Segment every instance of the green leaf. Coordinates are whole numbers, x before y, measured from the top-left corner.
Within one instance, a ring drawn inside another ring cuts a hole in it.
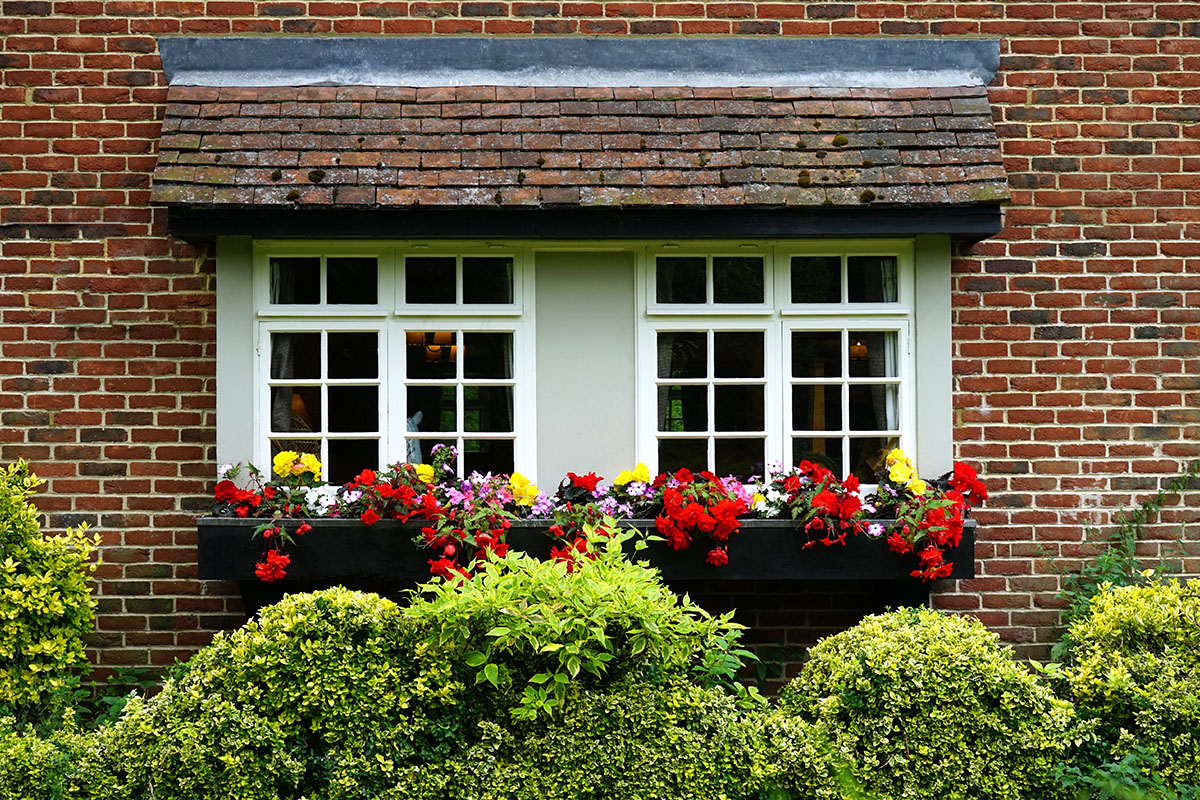
[[[476,667],[487,661],[487,656],[481,652],[476,651],[466,655],[464,658],[465,663],[469,666]]]
[[[488,664],[484,667],[483,674],[486,680],[494,686],[499,687],[499,671],[496,664]]]

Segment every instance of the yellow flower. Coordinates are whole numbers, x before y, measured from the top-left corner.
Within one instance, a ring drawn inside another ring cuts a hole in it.
[[[614,481],[614,486],[623,486],[635,481],[643,483],[649,483],[650,479],[648,466],[643,463],[638,463],[633,470],[624,470],[620,471]]]
[[[425,483],[432,483],[434,476],[434,469],[432,465],[422,464],[413,465],[418,478]]]
[[[293,468],[293,474],[301,474],[306,471],[311,472],[314,479],[320,480],[321,476],[321,464],[318,458],[314,455],[310,453],[304,453],[300,455],[299,463],[299,470],[294,463]]]
[[[759,503],[765,502],[766,498],[763,494],[757,492],[752,495],[752,504],[756,505]]]
[[[274,456],[272,463],[273,472],[282,479],[301,475],[306,472],[312,472],[314,479],[320,480],[321,466],[319,459],[311,453],[298,453],[290,450],[280,452]]]
[[[907,464],[911,467],[911,462],[907,455],[899,448],[893,448],[888,454],[886,458],[886,462],[889,467],[895,464],[900,463]]]
[[[633,473],[631,470],[621,470],[614,479],[613,484],[618,487],[624,486],[634,480]]]
[[[907,488],[911,491],[914,496],[923,496],[927,489],[927,484],[922,479],[914,477],[908,484]]]
[[[525,477],[519,473],[512,473],[509,484],[513,495],[514,503],[521,506],[530,506],[535,502],[539,492],[537,486],[533,484]]]
[[[907,485],[914,476],[912,467],[906,462],[897,462],[890,465],[888,476],[894,483],[902,485]]]

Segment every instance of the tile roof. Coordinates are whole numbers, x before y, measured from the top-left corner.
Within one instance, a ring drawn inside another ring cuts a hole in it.
[[[337,86],[238,88],[172,86],[169,93],[153,186],[154,202],[190,206],[588,206],[592,207],[789,206],[955,206],[1006,201],[1008,189],[984,87],[877,89],[709,88],[541,88],[484,86],[423,88]]]

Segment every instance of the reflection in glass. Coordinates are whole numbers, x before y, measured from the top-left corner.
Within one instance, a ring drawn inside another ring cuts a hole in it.
[[[791,303],[841,303],[841,259],[836,256],[796,256],[791,259]]]
[[[328,443],[328,458],[325,464],[324,479],[331,483],[338,484],[348,483],[364,469],[376,469],[380,463],[379,444],[378,439],[331,439]]]
[[[278,257],[270,259],[270,303],[275,304],[320,304],[320,259],[316,257]]]
[[[512,378],[513,348],[513,335],[509,332],[469,332],[463,334],[464,377],[469,378],[482,379],[505,379]]]
[[[329,430],[333,432],[376,432],[379,428],[379,391],[377,386],[331,386],[327,388],[329,408]]]
[[[456,259],[452,257],[410,257],[405,259],[405,302],[409,304],[454,304],[456,300]]]
[[[271,379],[320,379],[321,373],[320,334],[315,332],[292,333],[286,332],[271,332],[271,356],[270,375]]]
[[[707,386],[702,385],[658,386],[658,416],[659,422],[658,431],[703,431],[708,429],[708,419]]]
[[[271,431],[279,433],[294,432],[321,432],[321,386],[276,386],[271,388]]]
[[[898,387],[894,385],[851,385],[849,389],[850,421],[850,429],[860,431],[889,431],[898,429]]]
[[[755,378],[764,377],[764,333],[757,331],[749,332],[714,332],[714,369],[716,377],[738,378],[742,377]]]
[[[838,431],[842,429],[841,385],[792,385],[792,428],[797,431]]]
[[[707,376],[707,334],[703,332],[687,332],[666,331],[657,333],[658,378],[703,378]]]
[[[849,331],[849,361],[851,377],[898,377],[898,337],[896,331]]]
[[[725,257],[719,256],[713,258],[713,299],[715,303],[726,304],[760,304],[764,302],[764,261],[762,257]]]
[[[658,303],[679,304],[683,303],[704,304],[707,300],[706,258],[702,257],[657,257],[656,262],[656,298]]]
[[[694,471],[702,470],[707,468],[707,439],[660,439],[658,443],[658,463],[660,471],[673,472],[684,467]]]
[[[457,431],[456,388],[453,386],[435,386],[412,385],[407,387],[407,430],[412,431]]]
[[[279,453],[285,451],[290,451],[298,453],[309,453],[321,458],[320,440],[281,439],[270,439],[270,453],[272,458]]]
[[[328,332],[329,363],[328,378],[376,378],[379,374],[379,358],[378,333],[373,332]]]
[[[453,331],[407,331],[405,335],[405,347],[407,378],[411,380],[416,379],[454,379],[457,373],[457,334]]]
[[[798,378],[841,377],[841,333],[837,331],[804,332],[797,331],[792,333],[792,376]]]
[[[764,389],[763,385],[716,385],[714,389],[714,429],[718,431],[763,431],[765,426]]]
[[[745,477],[756,474],[761,475],[764,471],[764,440],[760,438],[751,439],[715,439],[715,473],[720,476],[732,475]]]
[[[513,428],[513,386],[464,386],[464,430],[468,432],[511,432]]]
[[[847,260],[847,282],[849,303],[895,303],[898,298],[897,275],[897,259],[893,256],[850,256]]]
[[[793,438],[792,464],[797,464],[801,461],[806,460],[831,470],[839,478],[843,476],[842,439],[838,437]]]
[[[509,257],[464,257],[462,261],[463,302],[469,304],[511,304],[513,300],[513,259]]]
[[[849,444],[851,473],[857,476],[862,482],[873,483],[877,480],[876,475],[882,471],[886,458],[886,454],[892,449],[899,446],[899,437],[856,437],[849,440]]]
[[[378,302],[378,277],[377,262],[375,258],[351,257],[328,257],[326,264],[326,295],[328,304],[351,304],[374,305]]]
[[[473,472],[485,474],[512,473],[514,469],[514,445],[512,440],[504,439],[464,439],[462,451],[464,473],[468,475]]]

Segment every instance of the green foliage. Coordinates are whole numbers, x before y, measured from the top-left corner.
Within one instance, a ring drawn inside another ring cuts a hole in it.
[[[44,537],[40,530],[37,511],[28,500],[40,483],[23,462],[0,469],[0,716],[10,715],[24,721],[44,721],[59,714],[78,681],[78,669],[86,664],[83,637],[92,630],[95,602],[91,596],[89,580],[94,567],[88,560],[99,539],[88,536],[84,527],[53,537]]]
[[[831,799],[843,797],[846,780],[838,780],[839,766],[849,769],[848,778],[870,797],[920,800],[1042,797],[1052,787],[1052,769],[1063,751],[1071,710],[1012,660],[996,638],[973,619],[944,615],[925,609],[908,609],[868,618],[850,630],[824,640],[814,648],[800,676],[786,688],[779,712],[796,716],[802,722],[775,727],[773,736],[782,755],[779,783],[795,797]]]
[[[1092,599],[1106,586],[1138,585],[1145,582],[1148,574],[1144,563],[1137,553],[1137,544],[1145,538],[1145,526],[1157,517],[1169,498],[1191,487],[1200,473],[1200,458],[1189,463],[1183,472],[1133,510],[1117,514],[1116,527],[1108,536],[1101,540],[1102,548],[1095,558],[1085,563],[1079,572],[1065,575],[1059,597],[1067,601],[1062,616],[1062,623],[1068,626],[1087,615]],[[1056,661],[1069,659],[1073,640],[1069,632],[1054,648],[1053,656]],[[1088,538],[1093,539],[1098,535],[1096,529],[1088,529]],[[1168,565],[1160,564],[1160,571]]]
[[[572,690],[562,713],[549,721],[505,723],[504,719],[482,721],[479,741],[448,761],[408,770],[396,787],[379,800],[480,800],[496,798],[507,800],[732,800],[757,796],[758,778],[770,756],[753,722],[746,720],[728,695],[680,681],[664,685],[633,684],[613,686],[604,692]]]
[[[623,533],[607,538],[592,538],[590,556],[576,558],[570,568],[562,562],[543,562],[515,552],[486,563],[471,581],[434,582],[423,587],[429,595],[412,605],[405,616],[424,625],[430,655],[468,668],[463,678],[469,685],[486,684],[501,691],[478,699],[523,720],[560,711],[570,687],[598,688],[628,677],[656,680],[693,670],[702,684],[730,683],[747,652],[736,647],[741,628],[730,621],[731,614],[714,619],[685,597],[680,599],[662,584],[656,572],[628,560],[620,547],[631,534]]]
[[[1096,767],[1082,769],[1075,765],[1061,767],[1058,776],[1063,787],[1068,790],[1067,796],[1075,800],[1200,800],[1200,786],[1183,784],[1169,785],[1163,780],[1156,756],[1139,746],[1119,761],[1106,763]]]
[[[1064,692],[1074,703],[1088,738],[1077,756],[1077,766],[1096,766],[1137,756],[1143,761],[1152,759],[1166,784],[1200,784],[1200,587],[1172,581],[1137,586],[1105,587],[1090,602],[1090,614],[1072,625],[1073,664],[1059,671]]]

